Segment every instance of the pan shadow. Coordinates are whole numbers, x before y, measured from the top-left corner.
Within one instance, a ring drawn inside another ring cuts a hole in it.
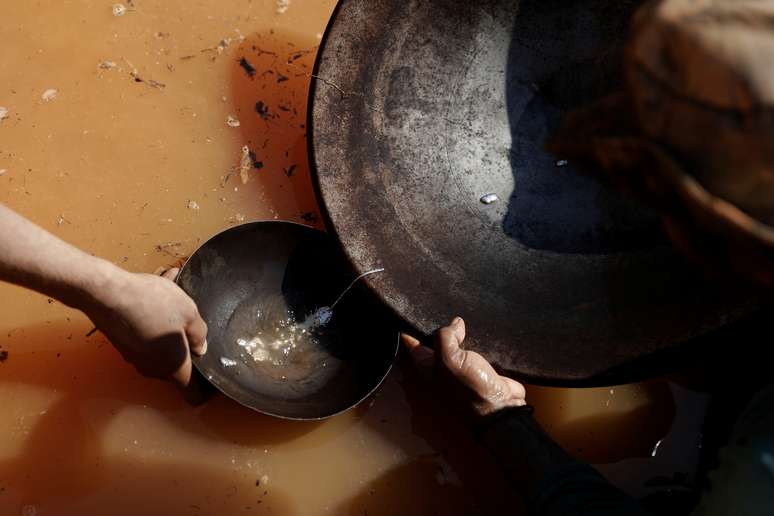
[[[563,253],[604,254],[647,248],[664,242],[658,219],[628,198],[573,170],[572,165],[549,154],[544,148],[546,140],[558,127],[565,112],[606,95],[621,84],[623,73],[621,65],[622,41],[626,34],[630,17],[639,1],[603,2],[595,0],[571,3],[556,0],[546,1],[531,0],[521,3],[512,34],[508,56],[506,83],[508,116],[512,140],[509,156],[515,185],[502,224],[504,232],[527,247]],[[558,34],[553,39],[545,34]]]
[[[18,437],[23,441],[14,455],[0,457],[0,513],[17,513],[23,505],[34,504],[41,513],[49,503],[56,514],[79,514],[91,511],[115,514],[195,514],[203,508],[222,507],[226,513],[252,507],[255,513],[294,514],[293,505],[281,489],[257,490],[253,476],[238,477],[230,467],[209,465],[205,455],[201,462],[161,452],[141,449],[125,454],[104,451],[102,440],[111,423],[126,412],[148,411],[168,424],[200,440],[203,451],[226,443],[258,448],[290,442],[318,428],[319,424],[288,422],[260,415],[220,395],[216,396],[203,406],[193,409],[169,383],[141,378],[102,337],[68,336],[73,327],[63,321],[15,330],[21,341],[5,347],[10,353],[0,367],[0,388],[25,387],[43,393],[53,400]],[[142,495],[137,493],[160,493],[160,486],[170,490],[162,496]],[[146,435],[138,428],[136,444]],[[23,417],[18,424],[27,427]]]
[[[230,55],[233,64],[230,69],[234,112],[238,119],[242,142],[250,151],[251,165],[246,172],[244,185],[237,166],[228,184],[247,189],[256,200],[269,206],[275,218],[299,222],[323,229],[311,182],[307,143],[307,101],[314,59],[317,51],[317,41],[308,34],[296,33],[279,35],[272,30],[265,33],[254,33],[245,38]],[[301,46],[289,42],[290,40],[302,42]],[[235,147],[234,154],[239,155],[242,151]]]
[[[422,516],[429,514],[460,515],[500,515],[507,509],[508,514],[525,514],[522,500],[509,484],[487,450],[481,447],[463,418],[449,408],[417,373],[405,354],[401,352],[398,362],[380,390],[369,400],[356,409],[361,424],[370,426],[395,447],[401,449],[406,459],[390,468],[360,489],[359,493],[340,505],[336,513],[358,515],[400,514]]]

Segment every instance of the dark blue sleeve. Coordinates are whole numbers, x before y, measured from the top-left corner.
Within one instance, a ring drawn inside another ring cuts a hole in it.
[[[571,462],[550,470],[543,475],[532,498],[530,513],[541,516],[643,516],[648,514],[635,500],[613,486],[593,468],[587,464],[578,462]]]
[[[506,409],[487,417],[477,429],[484,444],[494,456],[516,491],[522,494],[528,503],[529,514],[535,516],[644,516],[648,514],[635,500],[613,486],[592,467],[573,458],[545,433],[532,416],[531,406]]]

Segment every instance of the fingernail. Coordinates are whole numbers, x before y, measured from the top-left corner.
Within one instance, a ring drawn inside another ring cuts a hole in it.
[[[206,354],[208,348],[208,344],[206,339],[205,339],[202,346],[201,351],[201,355],[202,355]]]
[[[401,341],[406,348],[411,349],[419,346],[420,342],[416,339],[410,335],[401,333],[400,336]]]
[[[451,322],[451,326],[454,332],[455,336],[460,343],[464,340],[465,335],[464,334],[464,323],[463,319],[459,317],[455,317]]]

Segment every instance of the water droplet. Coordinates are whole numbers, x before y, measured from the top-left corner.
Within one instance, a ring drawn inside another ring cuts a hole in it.
[[[484,195],[480,198],[480,202],[487,205],[491,204],[499,200],[498,196],[497,195],[493,193],[489,193],[489,194]]]

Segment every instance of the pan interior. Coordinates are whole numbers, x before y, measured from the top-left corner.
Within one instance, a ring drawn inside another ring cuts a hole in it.
[[[212,238],[193,255],[180,273],[179,284],[196,302],[208,326],[208,354],[194,360],[196,367],[220,390],[241,403],[262,412],[287,418],[314,419],[325,417],[354,406],[376,388],[388,371],[396,352],[397,335],[382,307],[361,284],[353,288],[336,307],[329,323],[319,328],[308,325],[307,316],[323,306],[329,306],[356,275],[335,243],[324,233],[300,225],[280,222],[261,222],[232,228]]]

